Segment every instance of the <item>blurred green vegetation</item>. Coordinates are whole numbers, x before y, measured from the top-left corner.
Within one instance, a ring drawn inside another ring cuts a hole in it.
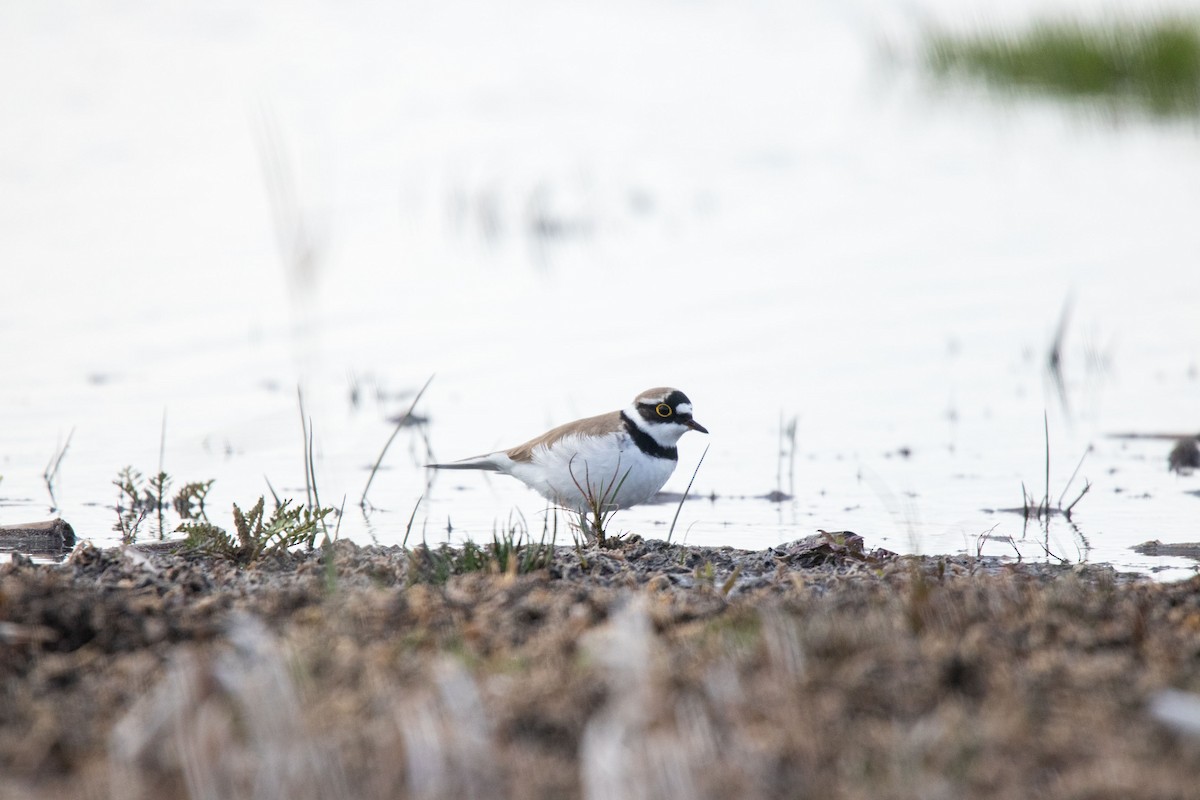
[[[1035,93],[1136,107],[1161,116],[1200,115],[1200,20],[1176,17],[1147,20],[1069,21],[1042,21],[1020,31],[993,30],[963,34],[940,31],[926,37],[925,53],[928,66],[938,75],[977,78],[993,87],[1016,92]]]

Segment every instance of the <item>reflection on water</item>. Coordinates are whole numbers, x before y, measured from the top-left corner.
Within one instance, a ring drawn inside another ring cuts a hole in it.
[[[763,547],[821,530],[853,530],[887,549],[1097,560],[1178,577],[1191,562],[1129,550],[1140,541],[1196,541],[1197,479],[1167,471],[1168,442],[1107,438],[1107,433],[1197,430],[1200,162],[1194,130],[1145,122],[1102,128],[1050,104],[994,106],[981,99],[932,94],[918,69],[880,62],[879,34],[918,46],[917,25],[885,3],[854,15],[833,6],[524,9],[457,2],[420,16],[384,6],[352,14],[313,0],[286,18],[236,4],[198,5],[174,21],[129,5],[61,18],[37,8],[3,26],[5,74],[37,76],[3,86],[23,117],[0,130],[0,263],[5,264],[0,438],[0,522],[63,515],[84,539],[118,543],[119,471],[168,472],[175,487],[213,480],[204,503],[212,521],[232,530],[231,503],[250,508],[259,496],[303,499],[315,480],[323,505],[344,508],[338,534],[364,543],[483,538],[517,511],[535,533],[548,519],[540,498],[503,476],[428,476],[421,465],[512,445],[563,421],[610,410],[647,385],[679,385],[694,400],[713,442],[674,534],[692,543]],[[424,379],[437,374],[416,411],[429,423],[401,429],[374,477],[367,512],[358,503],[379,452]],[[674,508],[650,504],[617,515],[618,528],[664,537]],[[1046,496],[1063,507],[1090,484],[1071,514],[1031,520],[1004,510]],[[682,492],[704,444],[684,441],[669,491]],[[968,13],[927,3],[921,17]],[[51,500],[42,474],[58,460]],[[158,519],[145,519],[141,535],[157,536]]]

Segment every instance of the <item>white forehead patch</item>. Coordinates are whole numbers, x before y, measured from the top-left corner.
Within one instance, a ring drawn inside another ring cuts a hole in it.
[[[690,403],[680,403],[676,409],[676,413],[683,415],[684,414],[690,414],[692,411],[692,407]]]

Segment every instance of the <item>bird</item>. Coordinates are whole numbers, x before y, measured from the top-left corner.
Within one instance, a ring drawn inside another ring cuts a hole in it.
[[[609,512],[643,503],[653,497],[671,476],[677,464],[677,442],[689,429],[706,434],[710,432],[694,419],[691,400],[681,390],[659,386],[639,393],[625,409],[569,422],[517,446],[456,461],[425,465],[434,470],[485,470],[512,476],[560,507],[582,513]]]

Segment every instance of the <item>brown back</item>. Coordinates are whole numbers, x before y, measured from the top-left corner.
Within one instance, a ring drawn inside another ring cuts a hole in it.
[[[534,449],[540,446],[548,446],[569,435],[599,436],[619,430],[623,425],[619,410],[571,422],[557,427],[534,439],[506,451],[508,457],[519,462],[528,462],[532,460]]]

